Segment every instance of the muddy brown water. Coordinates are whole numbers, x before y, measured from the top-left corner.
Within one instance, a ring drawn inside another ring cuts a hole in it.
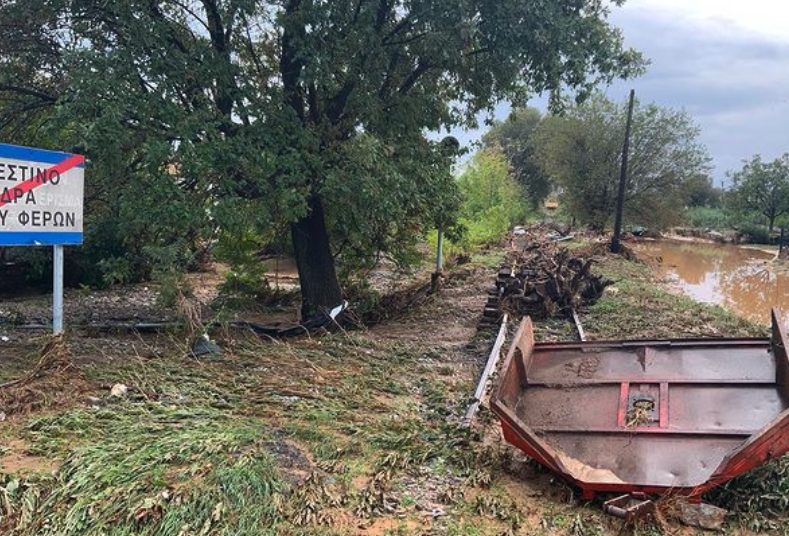
[[[780,309],[785,325],[789,320],[789,265],[784,261],[773,261],[776,254],[761,250],[729,245],[662,240],[637,244],[634,249],[640,255],[663,260],[660,264],[662,273],[678,290],[700,302],[720,305],[737,314],[759,322],[770,322],[770,309],[774,307]]]

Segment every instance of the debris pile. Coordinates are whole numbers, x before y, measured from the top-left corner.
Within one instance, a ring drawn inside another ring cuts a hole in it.
[[[591,272],[596,260],[573,255],[570,251],[550,242],[537,242],[528,245],[511,255],[508,267],[502,268],[497,279],[497,294],[501,298],[499,310],[518,316],[530,316],[534,318],[547,318],[553,316],[563,316],[570,317],[574,308],[593,303],[601,297],[604,289],[613,282]]]
[[[4,413],[9,417],[13,415],[26,413],[62,403],[68,399],[82,392],[88,383],[73,365],[64,337],[60,335],[50,338],[40,353],[40,359],[35,368],[20,379],[0,384],[0,412]],[[63,389],[65,385],[69,385],[69,389]]]

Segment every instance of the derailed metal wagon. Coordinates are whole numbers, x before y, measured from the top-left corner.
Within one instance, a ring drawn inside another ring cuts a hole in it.
[[[586,499],[598,492],[672,493],[694,497],[789,451],[789,363],[786,332],[773,310],[772,339],[700,339],[565,343],[535,343],[530,318],[524,318],[504,363],[498,385],[491,398],[491,406],[501,422],[505,439],[580,489]]]

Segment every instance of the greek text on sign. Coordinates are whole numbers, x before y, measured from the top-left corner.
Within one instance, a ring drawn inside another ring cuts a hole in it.
[[[0,246],[47,245],[80,245],[83,239],[84,157],[79,155],[0,144]]]

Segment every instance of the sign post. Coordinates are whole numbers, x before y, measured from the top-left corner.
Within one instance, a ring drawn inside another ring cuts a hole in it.
[[[64,245],[81,245],[83,240],[84,170],[85,159],[80,155],[0,144],[0,246],[53,246],[53,330],[56,335],[62,333],[64,328],[63,303]]]
[[[439,227],[437,238],[437,254],[436,269],[436,273],[443,273],[443,229]]]
[[[64,328],[63,316],[64,308],[63,304],[64,300],[64,252],[63,245],[54,245],[53,258],[53,332],[56,336],[64,332]]]

